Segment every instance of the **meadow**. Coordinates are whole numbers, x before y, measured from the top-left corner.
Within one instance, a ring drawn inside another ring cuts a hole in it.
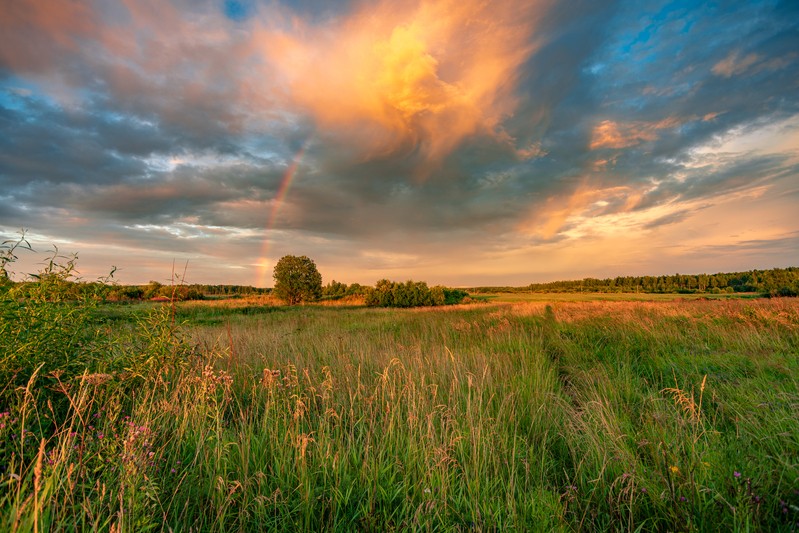
[[[513,296],[513,302],[497,297],[465,305],[404,310],[335,305],[280,306],[267,298],[171,304],[86,304],[41,302],[32,297],[4,332],[6,354],[51,353],[3,390],[0,423],[0,529],[6,531],[354,531],[718,531],[794,531],[799,528],[799,305],[797,298],[715,300],[615,295],[608,299]]]

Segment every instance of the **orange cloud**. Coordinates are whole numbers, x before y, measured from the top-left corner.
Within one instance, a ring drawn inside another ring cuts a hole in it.
[[[727,57],[713,66],[711,70],[715,75],[727,78],[746,73],[752,74],[764,71],[773,71],[782,69],[794,62],[799,55],[795,52],[787,53],[780,57],[775,57],[768,59],[758,54],[752,53],[748,54],[744,57],[740,57],[740,51],[734,50]]]
[[[758,61],[761,57],[757,54],[751,53],[743,57],[739,57],[739,51],[733,51],[723,60],[715,64],[712,68],[712,72],[717,75],[728,78],[734,75],[742,74]]]
[[[489,3],[476,0],[446,1],[423,0],[416,2],[384,2],[366,6],[344,19],[323,27],[314,27],[295,19],[290,30],[262,27],[256,37],[267,59],[270,77],[283,83],[287,99],[300,112],[309,112],[321,127],[358,136],[360,142],[367,141],[369,152],[390,152],[400,148],[419,149],[427,161],[436,161],[450,152],[466,137],[478,133],[494,135],[501,140],[509,140],[500,130],[500,121],[515,110],[516,104],[513,94],[519,69],[535,48],[531,43],[536,18],[533,11],[542,7],[543,2],[519,4],[510,0],[500,0]]]
[[[594,128],[589,146],[590,149],[607,148],[619,149],[636,145],[642,142],[653,141],[657,139],[659,130],[675,128],[694,118],[682,119],[678,117],[668,117],[658,122],[635,122],[619,123],[609,120],[604,120]]]
[[[90,6],[79,0],[19,0],[11,2],[5,2],[0,10],[0,33],[3,37],[3,42],[0,48],[0,64],[5,64],[16,70],[27,71],[41,69],[52,63],[54,51],[73,52],[78,49],[80,38],[91,34],[96,30],[97,22],[96,17]],[[43,34],[47,41],[43,44],[32,45],[32,36]]]
[[[529,235],[533,235],[548,239],[553,237],[562,231],[567,222],[575,217],[581,217],[597,215],[605,211],[606,207],[611,203],[618,204],[616,209],[624,212],[633,209],[640,200],[641,193],[625,186],[609,187],[594,187],[584,180],[568,197],[557,195],[548,198],[544,205],[536,209],[532,216],[525,220],[519,228],[520,232]]]

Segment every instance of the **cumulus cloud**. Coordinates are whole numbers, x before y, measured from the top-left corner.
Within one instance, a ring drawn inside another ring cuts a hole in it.
[[[472,135],[483,135],[508,140],[502,128],[502,120],[513,113],[517,105],[515,91],[520,68],[538,46],[535,36],[538,14],[548,9],[545,1],[519,3],[506,1],[491,2],[445,0],[441,1],[367,3],[341,19],[319,25],[296,21],[290,29],[262,27],[254,34],[257,45],[267,57],[267,67],[283,86],[290,105],[300,113],[310,113],[315,121],[325,132],[357,142],[366,157],[384,155],[397,151],[421,151],[423,161],[438,161],[454,150],[463,139]]]

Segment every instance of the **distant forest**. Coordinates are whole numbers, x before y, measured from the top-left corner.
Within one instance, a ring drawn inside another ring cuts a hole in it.
[[[500,293],[647,293],[696,294],[749,293],[772,297],[799,296],[799,266],[742,272],[692,275],[680,274],[657,276],[622,276],[604,279],[588,278],[577,280],[536,283],[523,286],[497,286],[475,287],[462,289],[471,294]],[[77,296],[82,293],[102,294],[104,298],[113,301],[148,300],[154,299],[189,300],[240,297],[271,294],[271,289],[240,285],[212,284],[166,284],[153,281],[144,285],[105,284],[101,282],[68,282],[69,288],[61,288]],[[352,296],[368,297],[374,294],[382,281],[375,288],[354,283],[349,285],[332,281],[322,287],[321,300],[336,300]],[[14,282],[0,276],[0,291],[12,285],[28,285],[35,281]],[[35,276],[38,282],[46,281],[52,275]]]
[[[519,287],[477,287],[466,289],[471,293],[522,292],[551,293],[575,293],[584,292],[607,293],[681,293],[685,294],[700,293],[720,294],[725,293],[757,293],[772,296],[799,296],[799,267],[790,267],[742,272],[692,275],[680,274],[657,276],[622,276],[604,279],[588,278],[577,280],[536,283]]]

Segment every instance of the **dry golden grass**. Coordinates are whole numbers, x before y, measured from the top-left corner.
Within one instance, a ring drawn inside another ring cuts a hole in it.
[[[753,321],[774,322],[790,327],[799,327],[799,300],[793,298],[753,299],[751,300],[687,300],[642,302],[644,301],[615,301],[555,302],[548,304],[541,302],[523,302],[509,305],[510,313],[517,316],[541,315],[550,305],[556,320],[568,323],[579,322],[600,317],[610,317],[620,322],[658,321],[662,318],[682,317],[697,320],[704,320],[724,318],[749,323]]]

